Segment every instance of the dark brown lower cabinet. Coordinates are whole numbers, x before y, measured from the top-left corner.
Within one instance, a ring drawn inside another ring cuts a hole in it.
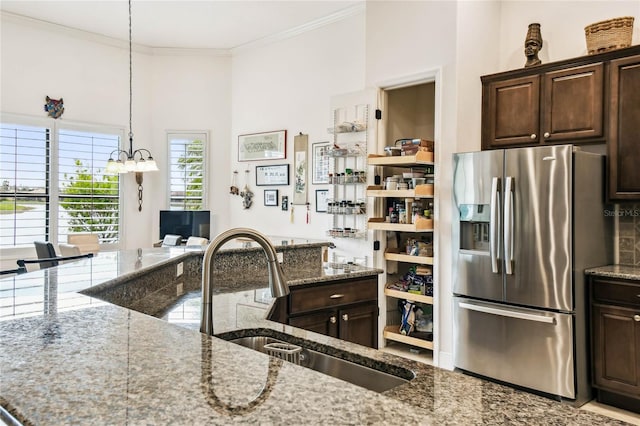
[[[277,316],[272,315],[272,319],[300,328],[370,347],[377,348],[378,321],[377,276],[363,278],[345,279],[300,286],[291,287],[291,292],[287,299],[285,316],[285,306],[281,305],[274,312],[280,312]]]
[[[597,392],[598,401],[640,413],[640,282],[627,280],[591,278],[591,314],[593,385]]]

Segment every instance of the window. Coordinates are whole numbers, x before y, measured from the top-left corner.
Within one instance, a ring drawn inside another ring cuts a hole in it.
[[[51,139],[51,129],[44,127],[17,125],[9,125],[1,124],[0,129],[0,247],[32,245],[34,240],[43,239],[49,235],[50,227],[49,215],[50,193],[49,164]]]
[[[105,174],[106,161],[113,150],[118,149],[120,139],[117,135],[65,129],[60,129],[58,133],[58,235],[59,241],[66,241],[66,236],[71,233],[97,233],[101,243],[117,243],[120,223],[119,204],[119,175]]]
[[[100,129],[94,126],[76,127],[65,123],[64,127],[57,124],[41,126],[9,123],[0,123],[0,247],[32,246],[34,240],[46,240],[54,243],[66,241],[66,236],[71,233],[98,233],[101,243],[115,243],[119,242],[120,222],[120,179],[118,175],[103,174],[110,152],[119,147],[122,131],[117,129]]]
[[[196,132],[172,133],[167,134],[169,149],[169,210],[199,210],[206,209],[206,202],[205,155],[208,135],[204,132]]]

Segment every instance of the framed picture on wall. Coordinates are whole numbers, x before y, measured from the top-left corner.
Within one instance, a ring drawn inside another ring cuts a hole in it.
[[[330,158],[328,154],[330,146],[330,142],[318,142],[312,144],[312,184],[329,184],[329,174]]]
[[[238,138],[238,161],[276,160],[286,158],[286,129],[277,131],[239,135]]]
[[[268,190],[264,190],[264,205],[267,206],[277,206],[278,204],[278,190],[276,189],[266,189]]]
[[[289,185],[289,164],[281,164],[283,165],[256,166],[256,186],[268,186]]]
[[[316,199],[316,212],[327,212],[328,202],[328,192],[330,192],[326,189],[321,189],[323,190],[317,190],[315,191]]]

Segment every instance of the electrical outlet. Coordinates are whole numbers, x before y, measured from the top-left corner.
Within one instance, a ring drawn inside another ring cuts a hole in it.
[[[178,283],[176,286],[176,296],[179,296],[183,294],[184,292],[184,288],[183,283]]]
[[[183,269],[184,267],[183,262],[181,262],[177,264],[176,269],[176,277],[180,277],[183,273]]]
[[[284,259],[283,258],[283,253],[281,252],[276,252],[277,260],[279,263],[283,263]]]

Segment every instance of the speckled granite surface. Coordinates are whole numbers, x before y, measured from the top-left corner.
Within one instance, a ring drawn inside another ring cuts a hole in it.
[[[454,372],[442,370],[357,345],[265,320],[264,315],[269,306],[259,290],[240,290],[215,295],[214,303],[214,327],[217,332],[238,333],[238,329],[261,329],[286,334],[358,360],[412,370],[417,376],[410,382],[379,394],[293,364],[279,361],[257,352],[144,314],[77,293],[82,287],[128,280],[128,273],[145,274],[145,268],[133,266],[127,271],[116,262],[104,271],[105,263],[68,265],[19,277],[0,280],[2,316],[0,323],[0,404],[25,424],[142,424],[165,425],[236,424],[475,424],[551,425],[624,424],[619,422],[548,399]],[[158,255],[155,263],[148,257],[141,260],[149,269],[193,254]],[[66,268],[86,275],[73,281]],[[111,278],[93,278],[94,271],[98,274],[112,274]]]
[[[620,265],[606,265],[606,266],[591,268],[585,270],[585,274],[590,275],[605,277],[624,279],[635,280],[640,280],[640,266]]]

